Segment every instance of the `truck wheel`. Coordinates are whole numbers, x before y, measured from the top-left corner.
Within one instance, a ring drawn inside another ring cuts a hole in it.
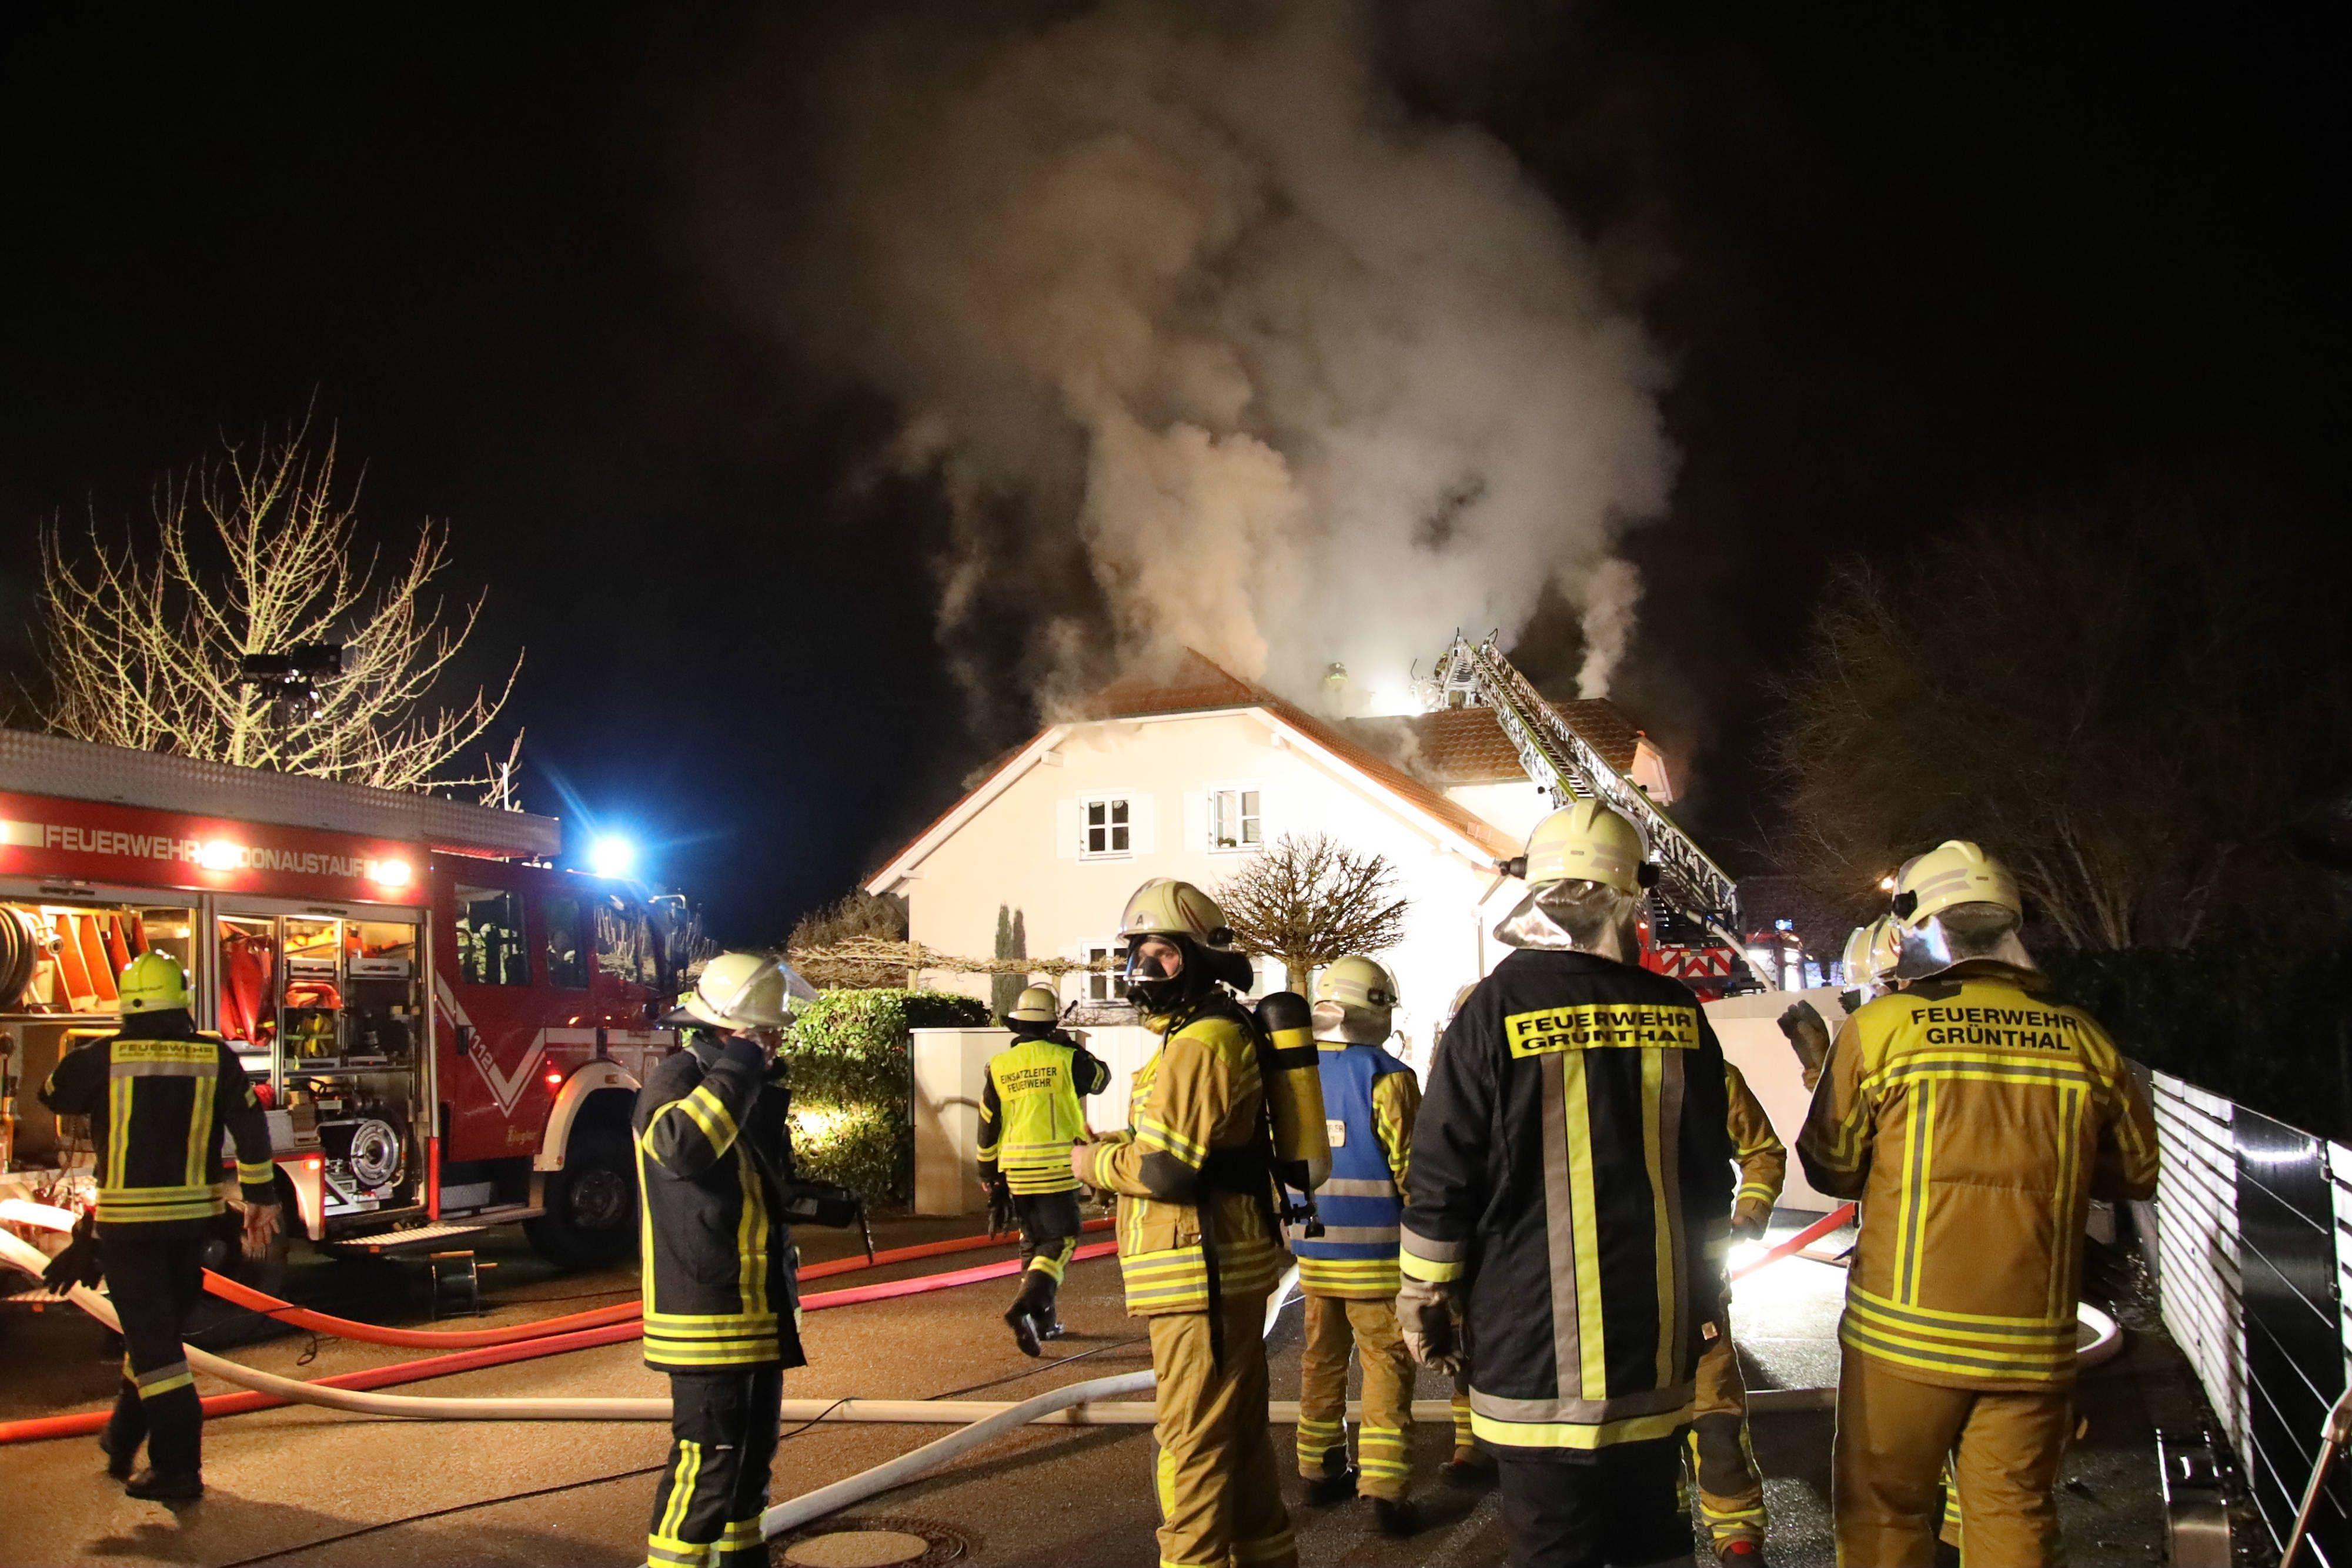
[[[549,1176],[544,1188],[546,1213],[525,1223],[525,1235],[536,1251],[562,1269],[585,1269],[611,1264],[631,1254],[636,1243],[637,1194],[629,1138],[621,1129],[592,1126],[575,1132],[569,1142],[564,1168]]]

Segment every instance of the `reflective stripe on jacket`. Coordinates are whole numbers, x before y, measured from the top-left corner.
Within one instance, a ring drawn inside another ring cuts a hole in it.
[[[1727,1127],[1739,1173],[1739,1183],[1735,1197],[1734,1223],[1767,1224],[1786,1182],[1787,1153],[1764,1109],[1737,1067],[1727,1061],[1725,1066],[1729,1113]]]
[[[688,1372],[801,1365],[794,1257],[779,1186],[791,1168],[786,1092],[750,1048],[721,1050],[699,1032],[689,1049],[669,1055],[652,1070],[637,1097],[633,1121],[639,1186],[646,1362],[658,1371]]]
[[[1571,1458],[1619,1443],[1670,1437],[1690,1418],[1702,1322],[1711,1317],[1722,1291],[1720,1246],[1734,1193],[1721,1049],[1691,992],[1676,980],[1584,954],[1522,949],[1512,953],[1469,996],[1436,1051],[1413,1139],[1401,1258],[1403,1273],[1427,1281],[1460,1281],[1465,1290],[1472,1424],[1478,1439],[1524,1458]]]
[[[1181,1025],[1135,1075],[1128,1131],[1088,1147],[1089,1181],[1119,1194],[1118,1245],[1128,1310],[1135,1317],[1208,1310],[1209,1258],[1202,1242],[1204,1205],[1211,1223],[1221,1294],[1225,1300],[1270,1291],[1279,1276],[1284,1251],[1269,1220],[1270,1194],[1202,1189],[1202,1171],[1213,1155],[1243,1156],[1263,1145],[1264,1098],[1255,1033],[1228,1001]],[[1164,1033],[1171,1020],[1154,1017],[1146,1024]]]
[[[1081,1096],[1098,1093],[1109,1082],[1108,1067],[1067,1039],[1049,1035],[1022,1040],[988,1061],[979,1123],[978,1166],[984,1181],[1001,1171],[1013,1193],[1039,1194],[1076,1190],[1081,1185],[1072,1174],[1068,1155],[1087,1132]]]
[[[1842,1338],[1847,1345],[1924,1383],[2001,1389],[2044,1388],[2074,1378],[2084,1233],[2090,1199],[2145,1199],[2155,1191],[2158,1157],[2151,1111],[2115,1045],[2087,1013],[2046,998],[2041,976],[1988,961],[1973,961],[1866,1005],[1846,1020],[1834,1040],[1797,1150],[1811,1182],[1825,1193],[1864,1199],[1864,1226],[1851,1268]]]
[[[1392,1299],[1400,1287],[1398,1255],[1402,1201],[1400,1177],[1407,1166],[1412,1122],[1418,1104],[1417,1082],[1408,1066],[1380,1047],[1324,1043],[1318,1053],[1319,1074],[1332,1150],[1331,1176],[1315,1194],[1324,1235],[1311,1239],[1294,1229],[1289,1247],[1299,1261],[1301,1289],[1309,1294],[1354,1299]]]
[[[247,1204],[275,1203],[274,1167],[268,1119],[241,1062],[225,1043],[193,1031],[177,1038],[146,1038],[129,1032],[72,1051],[58,1062],[39,1095],[53,1112],[90,1116],[90,1136],[97,1152],[98,1221],[103,1228],[180,1224],[192,1230],[224,1211],[219,1153],[224,1132],[235,1142],[237,1183]]]

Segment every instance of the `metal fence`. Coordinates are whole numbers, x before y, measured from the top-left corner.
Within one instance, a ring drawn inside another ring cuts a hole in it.
[[[2235,1450],[2273,1545],[2282,1545],[2296,1516],[2327,1412],[2344,1392],[2352,1364],[2352,1322],[2344,1306],[2352,1297],[2352,1153],[2162,1073],[2148,1076],[2165,1166],[2155,1210],[2156,1258],[2166,1324],[2194,1368]],[[2352,1568],[2352,1482],[2340,1470],[2318,1507],[2306,1561]]]

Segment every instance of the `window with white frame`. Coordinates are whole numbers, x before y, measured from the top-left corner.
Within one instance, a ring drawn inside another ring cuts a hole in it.
[[[1084,975],[1086,1000],[1108,1003],[1121,998],[1121,977],[1114,971],[1091,969]],[[1083,950],[1083,958],[1091,965],[1114,958],[1118,951],[1114,942],[1087,946]]]
[[[1083,801],[1081,858],[1105,858],[1129,855],[1131,851],[1131,801],[1126,797],[1096,797]]]
[[[1209,847],[1213,852],[1257,849],[1262,843],[1261,792],[1255,788],[1236,787],[1211,790],[1209,804]]]

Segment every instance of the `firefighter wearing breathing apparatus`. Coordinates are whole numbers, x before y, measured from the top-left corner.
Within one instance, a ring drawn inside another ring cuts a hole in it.
[[[2144,1199],[2154,1192],[2159,1162],[2150,1110],[2113,1042],[2085,1012],[2051,999],[2018,935],[2022,905],[2010,873],[1974,843],[1952,840],[1906,863],[1897,875],[1893,914],[1901,990],[1865,1003],[1837,1031],[1797,1148],[1809,1180],[1822,1192],[1864,1201],[1841,1330],[1843,1354],[1832,1474],[1840,1563],[1902,1566],[1933,1561],[1936,1491],[1948,1456],[1970,1560],[2028,1568],[2059,1560],[2053,1488],[2070,1425],[2084,1225],[2090,1199]]]
[[[1331,1157],[1331,1176],[1318,1190],[1320,1236],[1294,1232],[1290,1244],[1298,1262],[1306,1318],[1296,1457],[1311,1502],[1335,1503],[1357,1489],[1373,1500],[1378,1525],[1388,1535],[1411,1535],[1419,1525],[1406,1495],[1414,1369],[1395,1320],[1400,1223],[1420,1086],[1411,1068],[1385,1050],[1398,998],[1394,978],[1368,956],[1347,956],[1328,966],[1316,982],[1312,1019]],[[1363,1364],[1362,1409],[1357,1471],[1348,1466],[1346,1423],[1348,1365],[1352,1349]]]
[[[1056,1305],[1057,1289],[1081,1234],[1080,1183],[1071,1171],[1070,1150],[1086,1137],[1087,1124],[1080,1098],[1098,1093],[1109,1083],[1109,1068],[1057,1029],[1057,998],[1049,987],[1030,987],[1022,991],[1005,1019],[1016,1043],[988,1061],[980,1114],[978,1162],[982,1179],[1020,1225],[1024,1267],[1020,1291],[1004,1318],[1024,1354],[1038,1356],[1042,1340],[1062,1337]]]
[[[1278,1040],[1224,988],[1246,989],[1252,974],[1214,902],[1191,883],[1155,878],[1131,896],[1120,923],[1128,990],[1163,1044],[1135,1075],[1129,1129],[1071,1152],[1072,1175],[1119,1195],[1118,1247],[1129,1314],[1148,1318],[1156,1387],[1157,1491],[1163,1519],[1158,1533],[1161,1568],[1293,1568],[1298,1558],[1280,1490],[1268,1423],[1268,1374],[1262,1336],[1265,1303],[1284,1264],[1274,1184],[1277,1175],[1303,1188],[1319,1185],[1329,1160],[1304,999],[1281,992],[1301,1016],[1283,1019]]]
[[[1748,1437],[1747,1390],[1730,1330],[1728,1289],[1715,1312],[1716,1335],[1708,1341],[1696,1366],[1695,1417],[1687,1441],[1690,1469],[1696,1480],[1701,1518],[1721,1563],[1760,1568],[1767,1522],[1763,1485]],[[1730,1234],[1735,1242],[1763,1238],[1785,1181],[1788,1155],[1764,1109],[1738,1069],[1727,1061],[1724,1071],[1729,1112],[1727,1127],[1738,1172]]]
[[[1532,831],[1521,872],[1529,891],[1495,933],[1513,951],[1472,994],[1438,1046],[1413,1140],[1402,1239],[1400,1320],[1414,1359],[1440,1372],[1456,1364],[1455,1305],[1461,1303],[1471,1362],[1471,1408],[1475,1437],[1498,1460],[1501,1510],[1515,1564],[1535,1568],[1689,1563],[1693,1537],[1679,1499],[1683,1430],[1692,1423],[1694,1367],[1715,1323],[1733,1192],[1723,1055],[1694,996],[1681,982],[1637,967],[1639,905],[1648,873],[1637,829],[1597,802],[1585,800],[1549,816]]]
[[[787,1096],[773,1056],[791,1009],[786,970],[775,957],[739,951],[712,958],[672,1023],[689,1029],[688,1045],[653,1068],[637,1097],[633,1121],[642,1214],[645,1360],[671,1381],[673,1444],[654,1502],[646,1554],[652,1568],[746,1568],[769,1561],[760,1529],[778,1431],[782,1370],[805,1364],[798,1333],[795,1253],[785,1219],[791,1166]]]
[[[110,1471],[132,1497],[174,1503],[201,1498],[202,1410],[181,1339],[187,1317],[202,1292],[205,1242],[226,1207],[215,1183],[224,1133],[234,1142],[247,1255],[260,1256],[278,1230],[279,1217],[268,1118],[240,1061],[225,1043],[194,1029],[184,971],[173,957],[151,951],[126,964],[119,979],[120,1033],[65,1054],[39,1092],[42,1103],[57,1113],[89,1116],[97,1159],[97,1208],[44,1276],[53,1290],[96,1283],[100,1266],[120,1321],[126,1355],[114,1410],[99,1440]],[[141,1443],[148,1446],[149,1468],[131,1473]]]

